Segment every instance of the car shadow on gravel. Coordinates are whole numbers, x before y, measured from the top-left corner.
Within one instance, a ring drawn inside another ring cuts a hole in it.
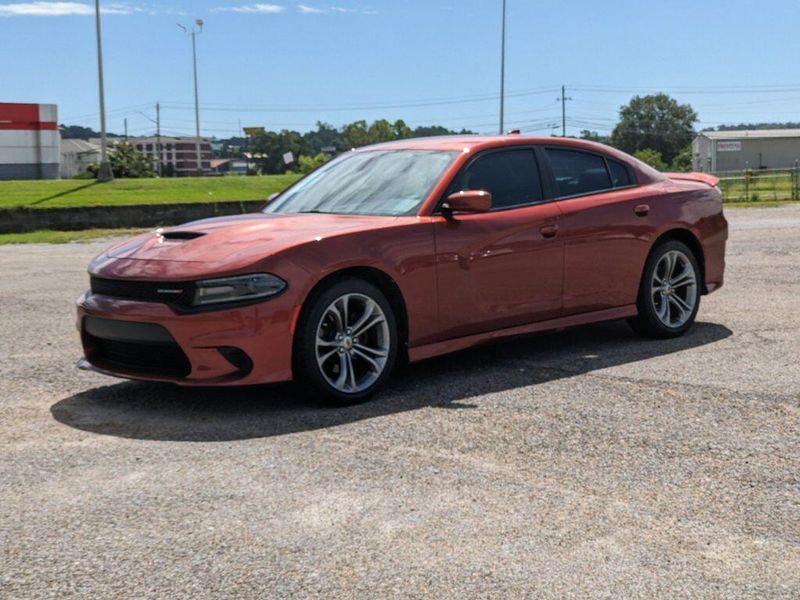
[[[183,388],[167,384],[124,382],[90,389],[59,401],[51,407],[52,416],[59,422],[87,432],[144,440],[175,441],[225,441],[275,436],[336,426],[370,418],[427,407],[470,409],[469,399],[484,394],[528,386],[703,346],[727,338],[732,332],[722,325],[698,322],[687,335],[673,340],[645,340],[630,331],[624,322],[612,322],[514,340],[468,350],[404,367],[397,372],[388,387],[372,402],[354,406],[335,408],[321,407],[299,397],[288,384],[234,388]]]

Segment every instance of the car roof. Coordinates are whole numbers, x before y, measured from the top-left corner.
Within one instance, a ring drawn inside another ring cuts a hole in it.
[[[612,147],[596,142],[581,139],[550,136],[528,136],[517,134],[505,135],[455,135],[412,138],[376,144],[355,149],[356,153],[379,150],[404,150],[455,151],[472,153],[488,149],[532,144],[552,146],[562,146],[601,153],[628,164],[636,172],[639,183],[655,182],[665,179],[664,175],[633,157]]]
[[[510,134],[506,135],[454,135],[411,138],[376,144],[357,149],[357,151],[372,150],[391,150],[405,149],[454,151],[475,150],[493,147],[501,147],[510,145],[541,144],[578,146],[605,152],[612,149],[599,143],[571,138],[563,138],[551,136],[525,136],[517,134]]]

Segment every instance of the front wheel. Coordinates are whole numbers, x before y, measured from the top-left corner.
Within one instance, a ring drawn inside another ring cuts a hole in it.
[[[390,376],[397,358],[398,340],[396,320],[389,302],[378,288],[366,281],[358,279],[343,279],[331,285],[310,299],[311,304],[299,323],[295,347],[295,381],[312,400],[327,404],[346,405],[364,401],[377,391]]]
[[[629,321],[633,329],[639,333],[648,337],[666,338],[680,336],[689,329],[695,320],[700,301],[700,271],[697,259],[690,248],[678,240],[671,240],[658,245],[649,256],[644,269],[637,301],[638,315]]]

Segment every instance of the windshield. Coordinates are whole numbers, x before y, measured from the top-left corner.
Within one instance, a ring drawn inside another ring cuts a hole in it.
[[[263,210],[269,213],[321,213],[399,216],[413,214],[438,181],[457,153],[453,152],[435,151],[396,150],[392,151],[376,151],[350,152],[331,161],[289,188]]]

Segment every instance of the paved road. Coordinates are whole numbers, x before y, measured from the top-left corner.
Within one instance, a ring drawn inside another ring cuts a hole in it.
[[[79,351],[71,305],[86,284],[85,264],[104,244],[1,247],[0,275],[3,312],[0,333],[0,597],[273,598],[621,598],[800,598],[800,208],[732,210],[727,286],[703,301],[696,329],[682,339],[664,342],[639,340],[622,324],[606,324],[471,351],[409,367],[376,403],[329,411],[298,402],[287,387],[225,391],[200,391],[113,380],[72,368]]]

